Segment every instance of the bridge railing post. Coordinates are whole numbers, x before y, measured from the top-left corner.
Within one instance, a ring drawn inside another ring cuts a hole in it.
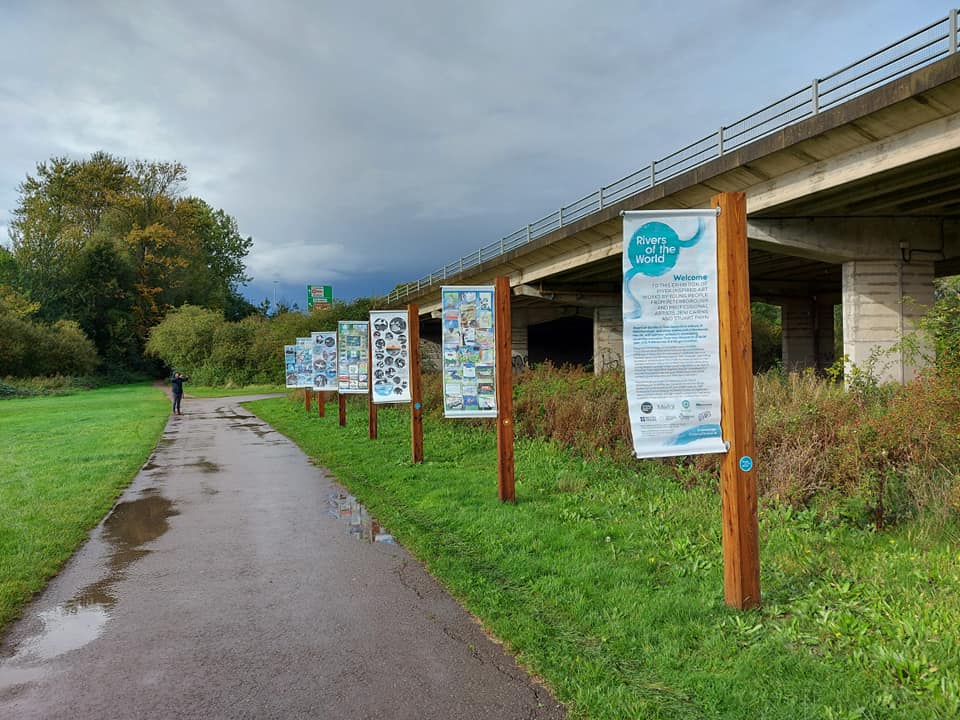
[[[950,9],[949,18],[949,52],[953,54],[957,53],[958,47],[958,42],[957,38],[958,32],[958,12],[956,8]]]
[[[812,113],[813,114],[818,114],[819,110],[819,79],[814,79],[811,84]]]

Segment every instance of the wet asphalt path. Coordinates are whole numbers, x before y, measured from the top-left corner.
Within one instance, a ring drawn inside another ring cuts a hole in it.
[[[232,399],[186,400],[184,417],[172,417],[155,452],[115,508],[68,565],[0,640],[0,719],[172,718],[479,719],[503,720],[564,717],[549,693],[520,669],[402,548],[396,545],[360,541],[331,510],[331,494],[341,490],[295,446]]]

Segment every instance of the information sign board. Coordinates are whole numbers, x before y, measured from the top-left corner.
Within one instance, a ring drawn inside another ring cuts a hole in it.
[[[442,375],[445,417],[497,417],[496,390],[496,347],[494,301],[494,286],[444,286],[441,291],[442,305]]]
[[[623,212],[623,335],[626,384],[635,455],[642,458],[725,452],[721,429],[716,210],[700,210]]]

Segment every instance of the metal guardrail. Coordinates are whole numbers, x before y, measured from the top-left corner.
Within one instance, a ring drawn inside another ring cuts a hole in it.
[[[877,51],[822,78],[813,80],[811,84],[726,126],[632,173],[598,189],[502,238],[434,271],[420,279],[398,286],[386,297],[389,303],[397,302],[437,283],[522,246],[562,227],[599,211],[611,204],[623,200],[745,145],[874,89],[879,86],[958,51],[958,9],[952,9],[948,15]]]

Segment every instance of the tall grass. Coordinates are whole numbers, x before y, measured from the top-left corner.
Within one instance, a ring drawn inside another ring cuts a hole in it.
[[[865,384],[852,391],[810,372],[786,374],[772,371],[755,377],[755,400],[758,488],[761,498],[798,509],[812,507],[827,515],[838,515],[859,524],[871,522],[881,525],[919,513],[960,514],[960,386],[949,374],[933,372],[904,386]],[[605,456],[623,464],[631,461],[632,446],[622,373],[594,376],[579,369],[546,364],[517,376],[515,384],[516,427],[520,436],[553,440],[570,447],[587,460]],[[689,485],[717,475],[719,456],[707,455],[664,461]],[[439,414],[439,380],[430,379],[427,405]]]

